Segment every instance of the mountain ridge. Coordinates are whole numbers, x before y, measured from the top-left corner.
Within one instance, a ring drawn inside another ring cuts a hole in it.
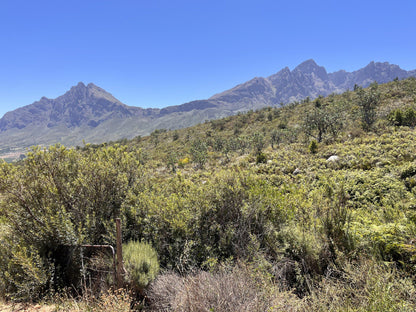
[[[324,67],[317,64],[312,58],[299,64],[291,71],[287,66],[269,77],[257,77],[237,85],[231,89],[215,94],[208,99],[191,101],[183,104],[160,108],[144,108],[126,105],[105,90],[92,83],[86,85],[81,81],[64,94],[54,99],[43,97],[38,101],[6,113],[0,120],[0,150],[9,147],[26,147],[36,144],[47,145],[58,143],[69,145],[80,145],[85,139],[92,143],[97,143],[148,134],[157,128],[173,129],[191,126],[206,120],[219,118],[246,111],[259,109],[268,106],[274,106],[302,100],[307,97],[314,98],[353,89],[354,85],[367,86],[374,81],[385,83],[397,78],[401,79],[416,75],[416,70],[408,71],[402,69],[397,65],[386,62],[371,62],[366,66],[350,73],[342,69],[329,74]]]

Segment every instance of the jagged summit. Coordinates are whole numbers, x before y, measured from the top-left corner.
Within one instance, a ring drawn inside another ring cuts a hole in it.
[[[314,71],[317,68],[319,68],[318,64],[312,59],[310,59],[303,62],[294,68],[294,71],[300,71],[306,73]]]
[[[312,59],[311,59],[302,63],[296,67],[293,71],[294,72],[298,72],[302,75],[313,74],[318,78],[322,80],[324,80],[328,79],[327,74],[327,73],[324,67],[318,66],[318,64]]]

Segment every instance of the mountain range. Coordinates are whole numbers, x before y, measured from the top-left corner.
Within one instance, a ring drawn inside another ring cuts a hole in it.
[[[340,71],[328,73],[324,67],[317,65],[314,60],[307,60],[291,70],[287,67],[268,77],[256,77],[231,89],[215,95],[205,100],[198,100],[179,105],[159,109],[134,107],[123,104],[108,92],[91,83],[87,85],[80,82],[63,95],[55,99],[42,98],[34,103],[6,113],[0,120],[0,153],[33,145],[47,145],[58,143],[69,145],[81,145],[83,141],[97,143],[124,138],[132,138],[139,135],[146,135],[157,129],[173,129],[191,126],[207,120],[220,118],[249,110],[254,110],[269,106],[282,105],[308,97],[314,98],[353,89],[355,85],[366,87],[372,82],[385,83],[397,78],[401,79],[416,75],[416,70],[408,71],[402,69],[397,65],[387,63],[371,62],[366,67],[352,72]]]

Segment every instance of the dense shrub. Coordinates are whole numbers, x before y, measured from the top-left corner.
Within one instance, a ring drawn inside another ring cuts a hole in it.
[[[0,248],[9,246],[10,258],[2,269],[8,276],[9,291],[20,298],[32,299],[49,290],[57,290],[62,287],[71,285],[80,286],[74,277],[70,282],[66,279],[68,268],[66,267],[67,259],[62,263],[62,246],[85,244],[113,244],[115,235],[113,219],[120,216],[120,209],[128,191],[142,178],[138,153],[126,153],[127,147],[107,147],[100,149],[87,149],[83,152],[61,146],[54,146],[45,151],[35,147],[19,165],[0,163],[0,190],[2,194],[0,205],[0,212],[9,228],[9,233],[3,238],[6,242]]]
[[[391,124],[395,126],[405,126],[414,127],[416,124],[416,112],[413,107],[409,107],[404,110],[404,111],[400,108],[394,110],[388,115],[388,119]]]
[[[258,164],[262,163],[266,163],[267,161],[267,157],[264,153],[260,152],[260,153],[256,155],[256,163]]]
[[[139,242],[131,241],[126,244],[123,244],[123,259],[124,263],[127,273],[127,278],[131,286],[137,291],[142,291],[157,275],[159,271],[159,264],[157,255],[156,251],[152,248],[150,244]]]

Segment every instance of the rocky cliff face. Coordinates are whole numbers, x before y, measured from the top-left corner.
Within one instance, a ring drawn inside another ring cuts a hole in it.
[[[35,144],[45,144],[61,143],[73,145],[81,143],[83,139],[95,143],[147,134],[158,128],[172,129],[190,126],[208,119],[219,118],[239,112],[298,101],[308,97],[312,98],[353,89],[355,84],[366,87],[374,81],[385,83],[397,77],[401,79],[416,75],[416,70],[406,71],[394,64],[372,62],[365,67],[353,72],[340,71],[329,73],[312,59],[302,63],[292,70],[287,67],[266,78],[258,77],[204,100],[200,100],[161,109],[144,109],[123,104],[109,93],[91,83],[86,86],[81,82],[63,95],[55,99],[42,98],[34,103],[7,113],[0,120],[0,148],[15,146],[25,147]]]
[[[307,97],[314,98],[320,95],[326,95],[335,92],[340,91],[329,78],[329,77],[324,67],[319,66],[311,59],[300,64],[292,71],[286,68],[276,74],[269,77],[268,78],[272,83],[276,90],[275,102],[282,103],[286,103],[297,100],[300,100]]]

